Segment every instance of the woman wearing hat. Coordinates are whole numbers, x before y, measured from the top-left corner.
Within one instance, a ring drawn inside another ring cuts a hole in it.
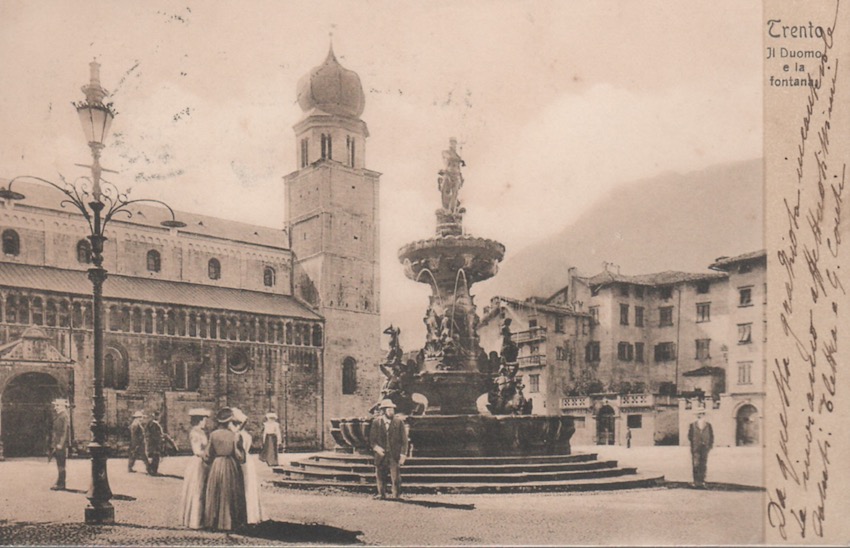
[[[270,467],[278,466],[278,445],[282,440],[280,425],[277,420],[278,418],[275,413],[266,413],[263,428],[263,446],[258,459],[264,462]]]
[[[260,523],[262,520],[259,493],[259,485],[256,474],[256,469],[254,461],[250,457],[249,452],[252,445],[252,436],[245,428],[248,418],[239,408],[233,408],[233,415],[238,424],[238,428],[237,432],[241,437],[242,446],[245,448],[245,460],[242,462],[241,467],[244,483],[245,493],[247,523],[251,524]]]
[[[204,498],[208,468],[203,459],[208,445],[208,437],[204,428],[210,411],[198,408],[188,411],[192,427],[189,433],[190,444],[193,455],[185,471],[181,501],[182,515],[182,525],[192,529],[200,529],[203,525]]]
[[[245,452],[243,448],[241,436],[237,434],[238,424],[231,408],[225,407],[216,412],[217,428],[210,436],[204,460],[210,465],[205,492],[203,522],[205,528],[216,530],[232,530],[246,524],[245,493],[241,465],[245,460]]]

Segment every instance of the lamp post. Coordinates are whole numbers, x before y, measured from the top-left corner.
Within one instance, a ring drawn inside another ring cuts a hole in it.
[[[102,103],[108,92],[100,86],[98,62],[90,62],[90,83],[82,88],[86,99],[74,105],[80,117],[92,156],[92,164],[80,166],[90,168],[91,177],[83,176],[70,183],[60,174],[62,185],[37,177],[24,175],[13,178],[6,188],[0,188],[0,198],[8,200],[22,200],[26,196],[13,190],[13,184],[20,179],[27,179],[46,184],[62,192],[65,196],[61,202],[62,208],[72,204],[88,222],[93,267],[87,271],[93,290],[93,347],[94,352],[92,418],[91,426],[92,440],[88,447],[91,460],[91,484],[87,494],[89,503],[85,510],[85,522],[91,524],[114,523],[114,509],[110,501],[112,496],[107,473],[108,446],[106,437],[105,404],[103,392],[103,285],[108,273],[102,266],[106,227],[115,216],[122,213],[131,218],[130,205],[142,202],[150,202],[165,206],[172,218],[160,224],[169,228],[185,227],[185,223],[176,220],[174,212],[165,202],[151,199],[130,199],[127,193],[120,192],[116,186],[101,178],[102,171],[115,172],[101,168],[99,159],[115,113],[111,104]]]

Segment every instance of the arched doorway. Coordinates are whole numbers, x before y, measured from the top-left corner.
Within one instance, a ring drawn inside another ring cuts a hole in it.
[[[32,372],[19,375],[9,382],[2,394],[2,409],[0,413],[2,438],[5,457],[42,456],[47,454],[52,423],[52,400],[62,397],[63,393],[57,380],[49,374]]]
[[[759,440],[759,419],[757,410],[752,404],[744,404],[738,411],[736,415],[736,446],[746,446],[758,444]]]
[[[610,406],[606,405],[601,408],[597,415],[597,445],[614,445],[615,441],[615,414],[614,409]]]

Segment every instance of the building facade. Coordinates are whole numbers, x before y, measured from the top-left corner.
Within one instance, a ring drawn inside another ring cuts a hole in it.
[[[685,432],[697,407],[718,413],[716,422],[717,445],[744,445],[758,443],[763,399],[763,344],[765,276],[764,251],[719,260],[706,273],[666,272],[634,276],[623,275],[611,268],[589,278],[569,269],[567,285],[546,299],[517,300],[497,297],[482,322],[483,330],[491,332],[486,350],[496,349],[497,317],[512,317],[520,328],[513,336],[528,363],[519,358],[527,391],[545,385],[535,403],[534,412],[567,414],[576,417],[575,444],[645,445],[687,443]],[[570,341],[563,341],[551,330],[556,321],[572,326]]]
[[[127,427],[135,410],[160,411],[165,430],[185,449],[188,445],[188,408],[238,406],[253,420],[249,427],[256,432],[264,412],[278,412],[288,449],[314,449],[333,444],[325,429],[329,416],[360,414],[377,398],[377,382],[368,379],[379,356],[377,212],[378,174],[364,169],[366,126],[359,118],[365,100],[357,75],[340,67],[331,53],[327,62],[304,76],[297,92],[306,116],[297,126],[299,170],[287,176],[286,229],[273,229],[206,216],[177,212],[185,228],[164,228],[159,223],[171,216],[158,207],[134,207],[130,218],[114,219],[107,229],[103,266],[110,272],[104,286],[104,381],[110,444],[119,448],[126,443]],[[14,188],[27,197],[20,201],[0,201],[0,437],[7,455],[45,454],[47,440],[22,444],[22,432],[39,431],[51,398],[61,396],[71,399],[73,440],[81,450],[89,440],[93,384],[91,283],[86,279],[91,257],[86,220],[61,207],[62,194],[49,187],[18,182]],[[345,91],[333,96],[334,76],[347,75]],[[332,145],[347,143],[344,161],[333,160]],[[33,339],[49,350],[23,355],[21,349],[33,347]],[[356,115],[345,107],[358,101]]]

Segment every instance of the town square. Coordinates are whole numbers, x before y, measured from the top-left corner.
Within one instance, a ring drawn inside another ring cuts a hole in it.
[[[764,541],[768,253],[764,247],[758,6],[674,6],[666,2],[404,4],[324,2],[256,2],[228,4],[1,4],[0,23],[11,49],[1,58],[3,74],[19,74],[3,94],[0,122],[18,130],[5,136],[0,166],[0,545],[373,545],[756,544]],[[695,11],[724,23],[732,58],[718,58],[711,26],[694,34],[679,25]],[[739,76],[719,89],[693,55]]]

